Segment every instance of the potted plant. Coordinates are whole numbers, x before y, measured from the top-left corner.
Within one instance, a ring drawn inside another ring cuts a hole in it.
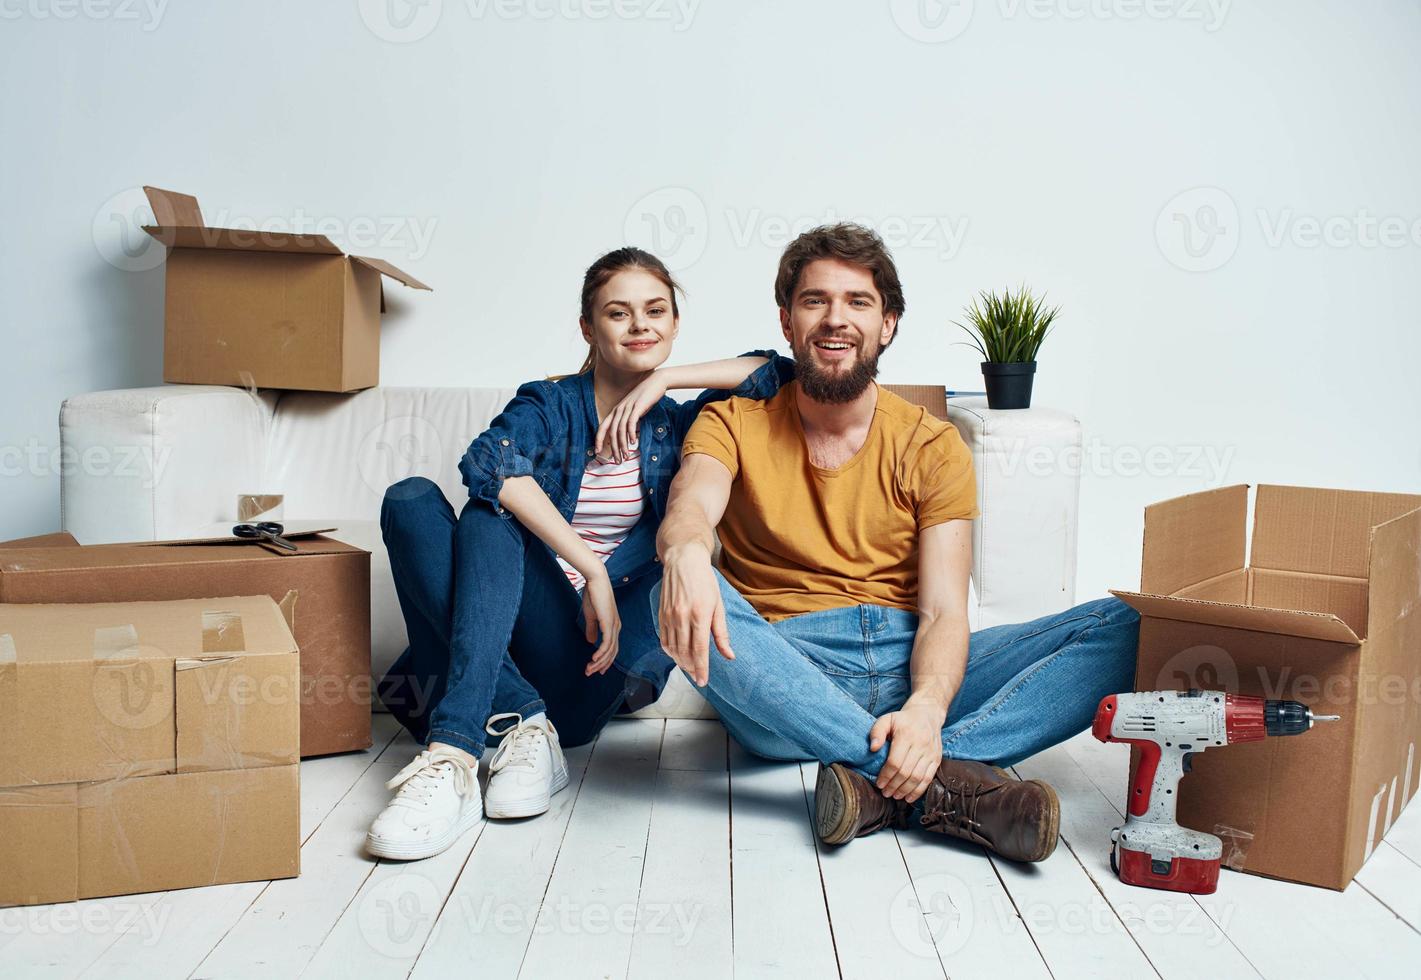
[[[1046,308],[1043,297],[1035,297],[1024,284],[1015,292],[1008,288],[1001,295],[983,290],[965,311],[968,324],[957,323],[970,335],[972,345],[986,358],[981,364],[989,407],[995,409],[1029,408],[1037,353],[1057,317],[1059,307]]]

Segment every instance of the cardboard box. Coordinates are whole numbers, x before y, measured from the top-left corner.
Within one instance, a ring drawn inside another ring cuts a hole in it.
[[[327,536],[293,538],[297,553],[281,556],[252,541],[226,540],[220,543],[154,542],[81,546],[67,533],[24,547],[15,547],[19,542],[0,545],[0,603],[66,603],[170,600],[240,594],[265,594],[280,602],[290,591],[297,593],[293,630],[300,648],[301,756],[313,756],[370,747],[370,554]]]
[[[1340,722],[1320,724],[1307,733],[1214,749],[1194,757],[1192,773],[1181,784],[1178,813],[1181,824],[1224,837],[1226,863],[1252,873],[1341,889],[1350,882],[1417,790],[1421,723],[1421,496],[1276,486],[1257,488],[1251,547],[1246,526],[1248,486],[1234,486],[1165,501],[1146,509],[1140,592],[1114,592],[1142,614],[1136,690],[1201,688],[1305,702],[1319,714],[1340,714]]]
[[[382,275],[416,289],[429,290],[422,282],[381,259],[346,255],[324,235],[206,227],[195,197],[151,187],[144,187],[158,223],[143,229],[169,248],[166,261],[164,381],[267,388],[346,392],[378,385],[380,315],[385,311]]]
[[[163,602],[48,605],[0,605],[0,905],[32,904],[205,885],[296,876],[300,868],[298,650],[281,609],[266,595]]]

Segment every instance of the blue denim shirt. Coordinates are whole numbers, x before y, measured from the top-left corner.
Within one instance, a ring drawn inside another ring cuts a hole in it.
[[[471,497],[489,503],[502,518],[512,517],[497,500],[505,479],[517,476],[532,476],[568,522],[573,518],[587,461],[593,456],[598,419],[591,371],[554,381],[533,381],[520,386],[512,400],[465,452],[459,467]],[[771,397],[795,377],[793,360],[770,350],[755,350],[740,356],[763,356],[769,360],[733,389],[709,389],[693,400],[681,404],[665,396],[640,420],[638,434],[644,501],[644,515],[605,563],[615,590],[659,569],[654,540],[665,511],[670,484],[679,467],[681,446],[700,409],[709,402],[737,396],[762,399]]]

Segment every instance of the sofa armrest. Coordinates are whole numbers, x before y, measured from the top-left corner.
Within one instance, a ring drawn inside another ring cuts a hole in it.
[[[201,526],[233,518],[238,493],[263,493],[267,435],[277,398],[276,392],[253,392],[222,386],[177,385],[87,393],[66,399],[60,409],[61,483],[61,526],[84,544],[191,537]]]

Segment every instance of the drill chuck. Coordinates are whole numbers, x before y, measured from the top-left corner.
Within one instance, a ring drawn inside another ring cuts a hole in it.
[[[1295,735],[1308,731],[1316,720],[1336,720],[1336,716],[1314,716],[1307,706],[1297,701],[1289,700],[1267,700],[1264,705],[1264,721],[1268,736]]]

